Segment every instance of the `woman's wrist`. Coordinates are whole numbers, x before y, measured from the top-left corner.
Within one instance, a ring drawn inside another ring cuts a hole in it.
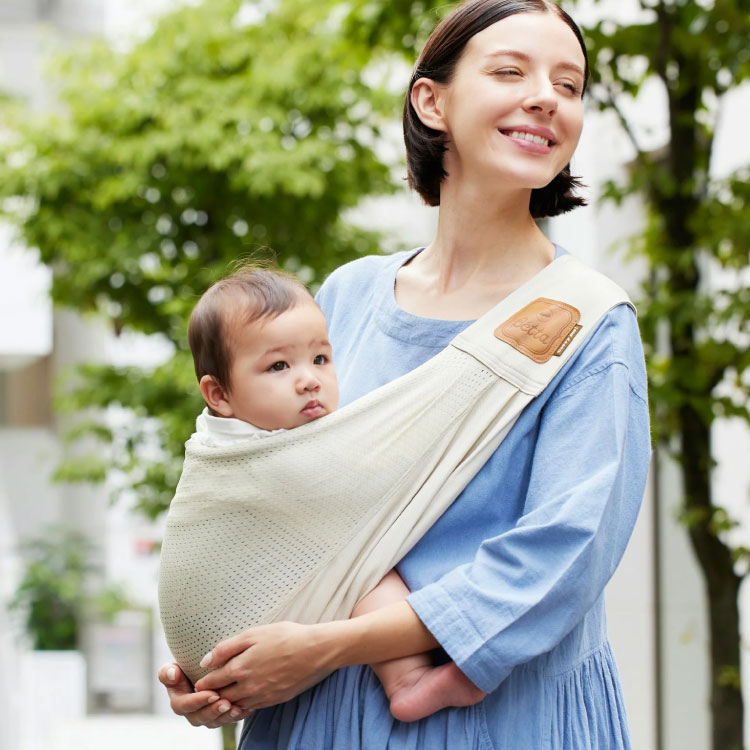
[[[400,601],[348,620],[323,623],[316,626],[322,649],[326,654],[326,662],[332,670],[351,665],[374,663],[424,652],[436,648],[439,644],[406,601]]]

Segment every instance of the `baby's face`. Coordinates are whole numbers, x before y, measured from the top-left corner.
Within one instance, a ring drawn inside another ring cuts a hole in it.
[[[233,355],[227,399],[232,411],[229,415],[267,430],[293,428],[335,411],[338,403],[338,385],[324,316],[313,300],[303,299],[294,307],[275,317],[263,318],[248,324],[237,321],[229,332]]]

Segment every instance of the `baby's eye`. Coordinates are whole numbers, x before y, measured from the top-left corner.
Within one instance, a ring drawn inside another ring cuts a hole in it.
[[[288,364],[284,361],[277,361],[271,365],[268,369],[270,371],[280,371],[284,370],[288,368]]]
[[[313,361],[313,364],[318,365],[323,365],[327,363],[329,358],[325,355],[321,354],[315,357]]]

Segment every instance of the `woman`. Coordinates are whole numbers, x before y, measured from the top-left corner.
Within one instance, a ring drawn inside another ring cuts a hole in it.
[[[174,664],[161,670],[174,710],[196,724],[217,726],[261,708],[246,725],[241,747],[318,749],[399,748],[617,749],[630,747],[618,677],[605,632],[603,589],[619,561],[635,521],[646,480],[649,446],[645,369],[635,318],[628,306],[613,309],[545,390],[525,410],[502,445],[457,500],[397,567],[413,593],[407,600],[351,620],[308,626],[284,623],[252,629],[215,647],[206,664],[220,667],[191,688]],[[565,251],[546,240],[533,219],[558,214],[582,204],[568,165],[580,135],[588,67],[584,43],[574,22],[555,5],[541,0],[469,0],[437,27],[417,64],[407,96],[404,120],[410,183],[430,205],[440,205],[437,235],[427,248],[393,256],[365,258],[337,270],[321,289],[319,300],[329,322],[343,404],[408,371],[441,350],[461,330]],[[487,698],[471,706],[444,710],[416,723],[397,722],[389,713],[385,696],[369,668],[360,665],[439,648]]]

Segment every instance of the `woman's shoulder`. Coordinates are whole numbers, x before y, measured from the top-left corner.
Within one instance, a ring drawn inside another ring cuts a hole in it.
[[[327,317],[332,313],[334,307],[343,301],[348,304],[354,301],[362,301],[373,293],[377,280],[393,272],[395,277],[395,269],[404,263],[412,251],[403,251],[388,255],[373,255],[365,256],[349,262],[339,267],[329,275],[316,295],[317,300]]]
[[[355,283],[370,283],[374,277],[394,265],[401,265],[412,251],[401,251],[396,253],[385,255],[367,255],[344,264],[335,269],[327,278],[321,287],[320,292],[325,293],[342,285],[347,285]]]
[[[647,380],[644,354],[635,310],[629,304],[620,304],[611,309],[601,320],[582,347],[559,384],[558,395],[562,395],[576,388],[579,384],[596,376],[605,373],[613,367],[621,367],[627,370],[630,386],[636,395],[645,400],[647,393]]]

